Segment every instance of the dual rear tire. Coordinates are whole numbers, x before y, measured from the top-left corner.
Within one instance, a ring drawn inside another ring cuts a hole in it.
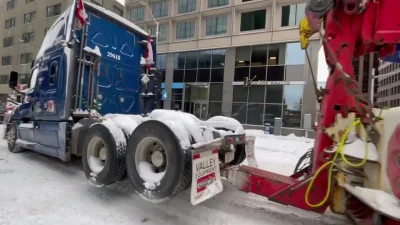
[[[115,144],[115,139],[109,129],[101,124],[96,124],[90,127],[85,134],[82,146],[82,162],[84,171],[86,176],[91,183],[99,186],[112,184],[122,179],[125,171],[132,184],[135,191],[145,199],[155,202],[161,202],[177,194],[185,189],[189,186],[191,179],[191,160],[189,152],[184,152],[181,147],[179,142],[174,133],[163,123],[155,120],[151,120],[142,123],[136,128],[130,137],[128,143],[123,146]]]
[[[97,185],[106,185],[114,183],[122,179],[125,171],[135,191],[143,198],[152,202],[162,202],[174,196],[189,187],[192,175],[191,152],[182,149],[179,140],[170,128],[162,122],[155,120],[149,120],[142,123],[135,128],[124,148],[115,144],[115,137],[111,134],[110,130],[101,124],[95,124],[88,129],[82,145],[82,162],[86,177],[93,183]],[[245,144],[236,146],[234,160],[228,165],[238,165],[242,163],[246,157],[245,152]]]

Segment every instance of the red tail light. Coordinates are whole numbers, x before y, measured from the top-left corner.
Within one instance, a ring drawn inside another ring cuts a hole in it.
[[[399,199],[400,199],[400,125],[399,123],[394,131],[389,141],[388,147],[387,162],[387,175],[393,192],[395,196]]]

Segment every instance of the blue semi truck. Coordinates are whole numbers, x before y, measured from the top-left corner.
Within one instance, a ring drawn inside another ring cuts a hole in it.
[[[161,202],[177,194],[192,185],[191,202],[197,204],[222,191],[220,169],[239,164],[245,159],[245,137],[242,125],[234,119],[220,116],[213,117],[206,121],[202,121],[192,115],[178,111],[157,109],[157,96],[159,96],[160,82],[155,68],[146,69],[141,60],[145,54],[149,34],[129,21],[97,5],[84,3],[89,21],[81,27],[77,26],[78,20],[75,16],[76,7],[75,3],[62,13],[49,30],[32,65],[29,87],[24,94],[24,102],[13,110],[6,122],[6,135],[9,151],[14,153],[31,150],[55,157],[67,162],[74,156],[81,157],[85,175],[92,184],[103,186],[112,184],[124,179],[130,179],[135,191],[147,200]],[[9,86],[16,91],[18,73],[13,71],[10,75]],[[154,59],[156,55],[156,43],[152,40]]]

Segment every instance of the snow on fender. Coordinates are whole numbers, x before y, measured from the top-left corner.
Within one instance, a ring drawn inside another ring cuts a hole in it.
[[[244,134],[245,132],[243,127],[241,123],[235,119],[229,117],[221,116],[216,116],[212,117],[206,121],[202,121],[201,124],[207,126],[215,127],[219,128],[223,128],[234,131],[234,134]]]
[[[126,139],[123,131],[110,119],[106,119],[100,123],[95,123],[91,125],[87,131],[83,141],[82,150],[82,159],[83,169],[88,180],[95,185],[108,185],[120,180],[126,171],[125,163],[126,145]]]
[[[130,137],[134,130],[138,125],[138,123],[129,116],[120,114],[119,115],[113,116],[111,119],[124,133],[126,137]]]

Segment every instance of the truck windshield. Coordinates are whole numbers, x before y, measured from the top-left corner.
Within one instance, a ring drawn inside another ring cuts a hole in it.
[[[36,82],[38,73],[38,69],[36,67],[32,72],[30,79],[29,89],[34,89],[36,85]]]

